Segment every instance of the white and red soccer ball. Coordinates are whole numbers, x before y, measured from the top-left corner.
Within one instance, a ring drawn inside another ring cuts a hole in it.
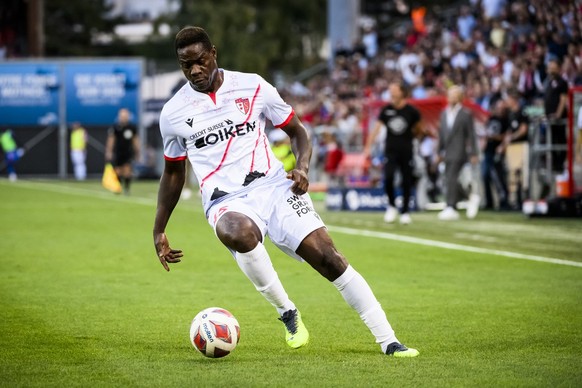
[[[190,329],[190,340],[193,346],[205,356],[211,358],[219,358],[227,355],[234,350],[238,343],[240,338],[240,326],[236,318],[228,310],[218,307],[212,307],[203,310],[196,315],[192,322]]]

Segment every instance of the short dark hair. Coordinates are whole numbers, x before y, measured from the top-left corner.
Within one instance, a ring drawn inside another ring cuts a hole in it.
[[[211,50],[213,46],[209,36],[203,28],[194,26],[188,26],[179,31],[176,35],[175,40],[175,50],[176,52],[181,49],[187,47],[191,45],[201,43],[206,50]]]
[[[404,80],[400,79],[394,81],[391,83],[395,85],[399,88],[403,95],[403,97],[408,97],[410,93],[410,89],[408,85]]]

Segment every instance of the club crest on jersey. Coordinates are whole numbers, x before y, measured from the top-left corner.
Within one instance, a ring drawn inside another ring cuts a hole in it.
[[[237,108],[242,114],[247,115],[249,111],[250,107],[250,103],[248,98],[239,98],[235,100],[235,103]]]

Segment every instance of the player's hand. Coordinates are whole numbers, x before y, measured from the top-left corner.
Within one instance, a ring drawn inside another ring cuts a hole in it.
[[[169,242],[165,233],[159,233],[154,235],[154,242],[156,251],[160,262],[166,271],[170,271],[168,263],[177,263],[181,261],[180,259],[183,255],[182,250],[170,249]]]
[[[307,173],[301,170],[293,169],[287,173],[287,179],[294,181],[293,185],[291,186],[291,190],[294,194],[299,195],[305,194],[308,190],[309,184]]]

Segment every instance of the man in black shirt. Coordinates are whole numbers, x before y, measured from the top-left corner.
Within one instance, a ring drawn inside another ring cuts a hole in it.
[[[517,208],[520,209],[523,201],[524,192],[528,186],[529,162],[529,141],[528,137],[529,123],[529,118],[524,113],[520,103],[521,94],[515,89],[508,89],[506,101],[509,112],[509,130],[505,139],[507,147],[506,160],[507,160],[509,176],[508,188],[510,189],[510,195],[514,196],[514,202]]]
[[[508,193],[506,180],[505,163],[505,139],[509,126],[505,103],[501,100],[497,102],[491,115],[487,122],[485,133],[486,142],[483,154],[482,169],[482,176],[486,200],[485,209],[494,209],[492,190],[492,184],[498,187],[498,195],[500,208],[504,209],[508,208]],[[497,185],[493,183],[493,173],[496,177]]]
[[[545,114],[549,122],[551,134],[551,142],[552,146],[563,146],[567,145],[566,129],[568,84],[562,77],[560,73],[561,69],[560,64],[558,59],[553,59],[548,62],[547,67],[548,76],[545,83],[544,104]],[[564,169],[564,163],[566,159],[566,150],[557,150],[552,152],[552,169],[557,172],[562,172]]]
[[[132,176],[132,161],[139,159],[139,140],[136,127],[129,120],[130,116],[129,111],[124,108],[119,110],[118,115],[118,121],[109,129],[106,147],[105,158],[106,162],[112,164],[123,186],[125,194],[129,194],[130,185]]]
[[[418,110],[406,102],[407,90],[404,84],[392,83],[389,87],[392,102],[382,108],[377,121],[366,143],[364,154],[369,157],[371,147],[384,125],[387,130],[385,144],[385,154],[386,160],[384,168],[385,188],[389,203],[384,219],[388,223],[394,222],[398,215],[395,202],[394,183],[395,172],[398,168],[402,177],[401,184],[403,199],[400,217],[400,224],[407,224],[411,223],[409,212],[409,203],[413,181],[413,168],[414,164],[413,149],[413,138],[421,133],[421,117]]]

